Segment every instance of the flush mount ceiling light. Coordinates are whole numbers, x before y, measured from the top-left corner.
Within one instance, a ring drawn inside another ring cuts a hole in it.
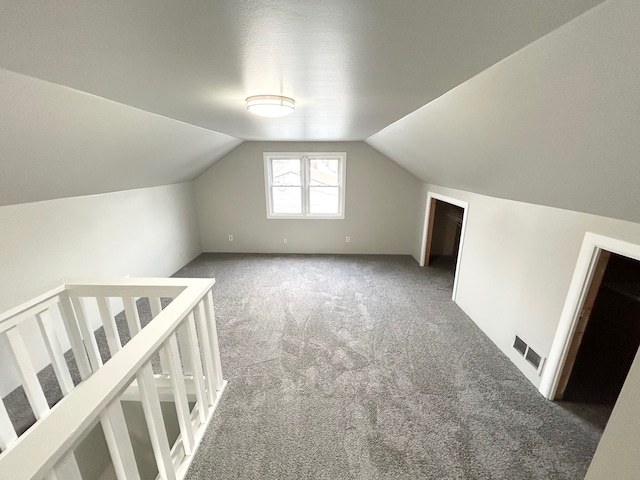
[[[287,97],[275,95],[259,95],[255,96],[252,96],[246,99],[247,109],[254,114],[267,117],[279,117],[287,115],[293,112],[295,108],[295,101],[292,99]]]

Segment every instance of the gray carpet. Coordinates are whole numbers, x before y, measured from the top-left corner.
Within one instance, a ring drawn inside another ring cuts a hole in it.
[[[191,479],[583,479],[601,434],[601,421],[586,408],[546,401],[539,393],[451,300],[452,273],[438,268],[421,269],[412,258],[401,256],[289,256],[205,254],[178,272],[176,276],[217,278],[214,295],[223,368],[228,386],[187,478]]]
[[[410,256],[297,256],[205,254],[178,272],[176,276],[215,277],[214,298],[224,374],[229,384],[187,478],[191,479],[583,479],[607,418],[607,410],[586,405],[547,402],[450,299],[453,276],[446,268],[420,268]],[[21,387],[3,399],[19,433],[35,421]],[[51,406],[62,396],[50,366],[38,374]],[[143,325],[151,318],[147,299],[137,302]],[[110,358],[102,330],[95,332],[105,361]],[[130,338],[122,312],[116,318],[124,342]],[[79,379],[72,353],[66,353],[76,383]]]

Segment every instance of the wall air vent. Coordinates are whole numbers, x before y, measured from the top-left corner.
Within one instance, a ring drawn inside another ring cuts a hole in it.
[[[540,373],[543,363],[543,358],[535,351],[519,336],[515,335],[513,347],[521,355]]]
[[[530,348],[528,348],[525,357],[528,362],[536,368],[536,370],[539,369],[541,362],[542,359],[540,355]]]
[[[527,345],[521,338],[516,335],[515,338],[513,346],[520,354],[524,356],[526,352],[527,346]]]

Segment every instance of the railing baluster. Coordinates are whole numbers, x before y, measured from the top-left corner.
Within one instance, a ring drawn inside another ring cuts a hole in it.
[[[114,467],[118,480],[140,480],[137,464],[122,407],[119,398],[117,398],[107,406],[100,415],[101,423],[106,441],[110,452]]]
[[[61,300],[58,306],[72,349],[74,356],[80,375],[83,380],[87,379],[91,374],[91,368],[82,339],[82,335],[77,322],[69,297],[65,295]]]
[[[131,337],[139,333],[142,327],[139,315],[135,301],[134,297],[124,297],[122,298],[125,310],[125,313]]]
[[[196,279],[119,279],[93,283],[70,282],[0,316],[0,328],[6,335],[10,352],[21,376],[24,388],[37,422],[24,436],[18,438],[2,400],[0,406],[0,478],[63,480],[82,480],[73,448],[96,422],[100,420],[118,480],[140,480],[140,474],[123,410],[122,391],[135,390],[142,404],[160,479],[173,480],[185,473],[224,386],[221,374],[211,291],[214,280]],[[67,398],[50,411],[21,332],[16,325],[35,317],[61,389]],[[179,440],[172,447],[169,443],[156,382],[160,382],[167,391],[170,384],[180,430]],[[56,304],[66,329],[81,376],[88,384],[82,388],[74,388],[62,345],[67,341],[57,329]],[[122,298],[132,335],[131,348],[123,348],[109,301],[112,297]],[[85,298],[95,298],[112,359],[104,367],[94,331],[93,304],[87,304]],[[148,297],[156,321],[142,331],[135,297]],[[166,377],[154,377],[151,361],[159,351]],[[190,411],[189,400],[195,392],[198,413]],[[160,297],[170,297],[174,300],[163,311]],[[193,379],[184,376],[193,373]]]
[[[170,371],[170,375],[173,389],[174,400],[182,438],[185,455],[192,455],[194,446],[194,434],[189,411],[183,372],[180,360],[178,346],[175,334],[171,334],[168,339],[164,342],[164,349],[166,353]]]
[[[189,314],[189,315],[185,323],[188,339],[190,346],[191,357],[193,368],[193,380],[194,382],[198,407],[198,411],[201,424],[205,424],[208,408],[208,404],[205,400],[205,387],[203,379],[203,370],[200,355],[200,351],[193,312]]]
[[[207,388],[207,393],[208,403],[210,406],[214,405],[217,394],[217,385],[215,381],[215,375],[214,366],[207,325],[204,309],[203,301],[201,300],[194,309],[195,317],[198,327],[199,338],[204,362],[205,380]]]
[[[62,392],[66,396],[74,387],[73,381],[71,377],[57,333],[50,320],[40,313],[36,315],[36,319],[46,346],[56,376]]]
[[[26,346],[18,329],[15,327],[5,332],[9,342],[10,350],[14,359],[20,375],[25,393],[33,411],[36,420],[41,419],[50,411],[47,401],[40,384],[37,375]]]
[[[122,346],[121,341],[116,324],[106,297],[96,297],[99,311],[102,321],[107,342],[111,355],[112,356],[120,350]]]
[[[149,297],[150,309],[152,314],[152,318],[154,318],[158,315],[159,315],[162,310],[161,299],[158,297]]]
[[[73,296],[71,299],[85,347],[89,360],[92,372],[98,370],[103,364],[93,329],[89,323],[85,313],[81,298]]]
[[[82,476],[80,471],[73,451],[66,455],[66,456],[62,458],[54,468],[53,470],[58,480],[82,480]]]
[[[140,392],[141,400],[150,437],[153,450],[158,468],[160,478],[164,480],[176,480],[175,470],[172,462],[169,444],[159,398],[151,365],[147,362],[138,372],[136,377]]]
[[[5,450],[18,438],[7,411],[3,401],[0,397],[0,449]]]
[[[150,309],[152,314],[152,318],[155,318],[162,310],[161,299],[158,297],[150,297],[148,298],[150,305]],[[162,373],[165,375],[169,375],[169,367],[165,357],[163,353],[163,348],[160,351],[160,360]]]
[[[215,312],[213,304],[213,300],[211,290],[209,290],[204,299],[204,303],[208,328],[208,332],[209,336],[214,368],[214,375],[216,390],[219,391],[223,388],[223,378],[221,365],[215,316]]]
[[[186,322],[177,330],[177,336],[180,349],[183,368],[184,375],[191,376],[194,374],[194,367],[192,361],[192,357],[191,346],[188,333],[186,329]]]

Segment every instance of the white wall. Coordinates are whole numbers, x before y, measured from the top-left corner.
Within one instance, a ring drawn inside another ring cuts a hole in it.
[[[197,205],[203,250],[209,252],[339,253],[394,254],[411,254],[414,247],[413,239],[416,234],[420,210],[419,197],[420,183],[412,176],[375,150],[362,142],[326,143],[262,142],[245,142],[199,177],[195,182]],[[346,201],[345,220],[279,220],[266,218],[266,209],[263,155],[264,151],[339,151],[347,152],[346,173]],[[351,237],[351,243],[344,242],[347,235]],[[233,242],[227,241],[230,234],[234,236]],[[286,236],[288,244],[282,243]]]
[[[640,355],[636,355],[635,359],[602,437],[586,476],[585,480],[637,480],[640,469],[640,456],[638,452],[640,448],[640,409],[638,402],[640,395]]]
[[[427,191],[431,191],[469,202],[466,232],[458,279],[457,303],[485,333],[514,363],[534,385],[539,386],[540,378],[535,371],[512,347],[514,333],[518,332],[537,351],[546,358],[550,350],[585,233],[592,232],[640,245],[640,224],[566,210],[495,198],[459,190],[422,184],[422,202],[426,203]],[[636,360],[600,444],[587,478],[591,480],[610,478],[635,480],[640,467],[640,459],[637,454],[640,443],[640,410],[637,399],[640,394],[640,361]],[[415,242],[420,244],[422,236],[416,235]]]
[[[192,182],[174,185],[0,207],[0,313],[18,305],[62,283],[66,277],[169,276],[201,252]],[[0,379],[0,395],[4,395],[17,385],[15,373],[3,370]],[[7,347],[2,337],[0,348],[0,365],[8,365]],[[35,361],[40,368],[45,365],[41,357]]]
[[[523,372],[535,386],[539,386],[540,378],[531,366],[512,348],[513,336],[516,331],[537,351],[547,357],[555,334],[584,235],[588,231],[640,244],[640,224],[566,210],[495,198],[473,193],[436,186],[423,184],[421,202],[426,203],[427,190],[469,202],[467,224],[458,281],[457,303],[472,319]],[[415,242],[421,242],[420,236],[415,236]]]

